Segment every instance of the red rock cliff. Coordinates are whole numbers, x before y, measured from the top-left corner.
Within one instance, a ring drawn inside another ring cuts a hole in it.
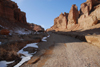
[[[26,29],[31,30],[34,29],[30,26],[31,25],[27,23],[26,18],[26,13],[21,11],[18,7],[17,5],[18,4],[10,0],[0,0],[0,31],[2,28],[5,29],[13,30],[18,29],[16,30],[21,29]],[[36,29],[34,30],[38,30],[36,27],[40,27],[38,25],[36,26],[35,24],[35,27]],[[44,29],[42,27],[39,28]]]
[[[16,22],[27,23],[26,20],[26,14],[19,9],[16,3],[11,1],[12,0],[0,0],[0,17],[5,18],[11,21]]]

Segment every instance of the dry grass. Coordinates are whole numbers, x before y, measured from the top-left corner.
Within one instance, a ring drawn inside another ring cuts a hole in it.
[[[5,46],[5,48],[1,47],[0,48],[0,62],[1,60],[12,61],[16,59],[21,57],[18,55],[17,54],[18,48],[16,46],[12,45],[10,46]]]
[[[0,61],[3,60],[10,61],[14,61],[12,60],[16,59],[16,56],[17,58],[21,56],[16,54],[18,53],[17,52],[25,46],[27,45],[25,44],[36,42],[40,42],[40,38],[39,40],[35,40],[25,41],[13,42],[9,44],[0,46]]]

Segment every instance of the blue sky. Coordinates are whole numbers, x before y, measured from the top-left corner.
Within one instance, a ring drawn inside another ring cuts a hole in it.
[[[80,9],[80,4],[83,4],[81,3],[86,2],[86,0],[13,0],[11,1],[15,1],[18,5],[22,12],[23,10],[26,14],[27,22],[32,23],[34,23],[40,25],[46,29],[51,27],[54,23],[54,19],[60,15],[60,14],[65,12],[68,13],[69,13],[70,10],[72,5],[75,4],[79,7],[77,8]]]

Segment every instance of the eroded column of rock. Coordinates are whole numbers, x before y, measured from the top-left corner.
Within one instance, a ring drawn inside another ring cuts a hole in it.
[[[68,17],[68,13],[64,12],[64,14],[62,13],[58,16],[60,17],[55,18],[54,21],[54,25],[49,29],[47,29],[47,31],[54,30],[59,31],[60,30],[67,29],[68,19],[67,21]]]
[[[72,6],[68,16],[68,24],[67,28],[69,29],[74,25],[77,23],[79,15],[78,9],[76,5],[75,4],[73,5]]]
[[[94,7],[98,5],[100,2],[99,0],[87,0],[86,2],[81,4],[81,8],[80,12],[81,10],[80,15],[80,19],[79,17],[78,22],[81,26],[81,27],[85,28],[91,26],[92,26],[98,23],[98,19],[97,15],[98,17],[97,13],[97,9],[94,10]],[[98,13],[99,15],[99,12]],[[94,13],[94,14],[93,15],[93,13]]]
[[[100,0],[87,0],[86,2],[81,4],[81,10],[80,8],[81,14],[85,14],[87,17],[93,8],[95,6],[99,4],[100,4]]]
[[[56,28],[62,29],[66,29],[67,27],[67,19],[68,13],[67,16],[65,12],[64,14],[62,13],[61,12],[60,16],[54,19],[54,24]]]

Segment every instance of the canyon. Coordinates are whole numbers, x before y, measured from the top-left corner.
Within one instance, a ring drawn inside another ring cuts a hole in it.
[[[17,3],[14,2],[10,0],[0,0],[0,67],[100,67],[100,0],[87,0],[86,2],[82,3],[79,12],[77,7],[76,4],[73,4],[68,14],[65,12],[60,14],[59,17],[55,18],[54,21],[54,25],[50,28],[46,30],[42,27],[39,25],[32,23],[28,23],[26,17],[26,13],[21,11],[19,7],[18,9]]]

